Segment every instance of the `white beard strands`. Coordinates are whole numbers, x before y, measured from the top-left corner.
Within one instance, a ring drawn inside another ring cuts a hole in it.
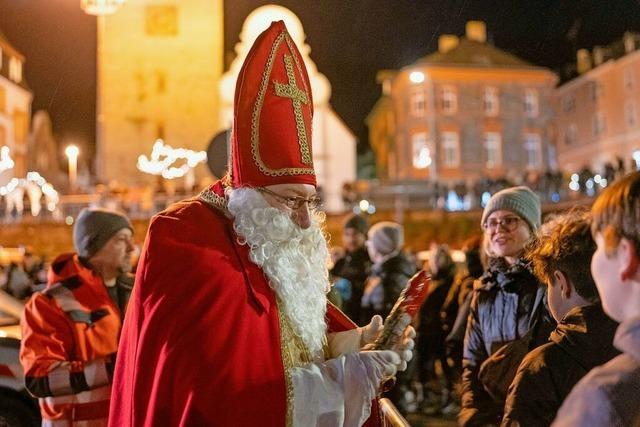
[[[328,272],[327,268],[329,256],[326,240],[320,227],[324,220],[324,214],[316,212],[312,213],[311,226],[304,231],[294,223],[287,213],[270,206],[258,191],[250,188],[241,188],[228,191],[228,208],[234,218],[234,228],[238,235],[240,244],[249,244],[251,261],[261,267],[269,279],[270,287],[275,291],[294,330],[303,341],[315,359],[322,359],[324,338],[326,333],[326,323],[325,319],[328,287]]]

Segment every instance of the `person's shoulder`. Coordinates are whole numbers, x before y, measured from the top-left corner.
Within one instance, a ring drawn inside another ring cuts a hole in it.
[[[208,229],[224,226],[225,222],[229,221],[222,212],[213,209],[197,198],[193,198],[174,203],[154,216],[151,220],[149,229],[157,231],[169,227],[174,233],[181,229],[185,229],[206,227]]]

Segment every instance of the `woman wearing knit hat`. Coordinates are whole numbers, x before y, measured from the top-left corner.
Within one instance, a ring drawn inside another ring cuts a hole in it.
[[[490,396],[485,389],[485,384],[479,378],[479,372],[482,364],[504,345],[525,336],[535,326],[531,347],[546,341],[554,323],[544,304],[545,292],[533,275],[530,267],[523,257],[524,249],[540,226],[541,220],[541,208],[538,196],[527,187],[521,186],[505,189],[493,195],[484,210],[481,220],[489,263],[488,269],[476,283],[474,287],[468,324],[464,342],[463,360],[462,407],[459,416],[459,426],[499,425],[504,402],[496,402],[497,396]],[[483,379],[491,376],[491,367],[487,364],[483,369]]]

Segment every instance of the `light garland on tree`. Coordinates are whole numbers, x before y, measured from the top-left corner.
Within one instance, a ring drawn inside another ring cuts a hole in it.
[[[143,155],[138,156],[137,168],[143,172],[154,175],[160,175],[166,179],[173,179],[183,177],[190,170],[199,164],[207,160],[207,155],[205,151],[197,151],[181,148],[176,149],[165,143],[162,139],[158,139],[154,144],[150,159]],[[179,167],[172,166],[177,160],[185,160],[185,163]]]
[[[10,150],[8,146],[2,146],[0,149],[0,173],[13,168],[15,164],[13,160],[10,156]]]

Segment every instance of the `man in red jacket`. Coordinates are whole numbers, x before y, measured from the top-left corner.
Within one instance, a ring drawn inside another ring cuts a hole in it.
[[[274,22],[255,42],[239,74],[235,97],[231,176],[214,184],[195,199],[177,204],[153,218],[138,269],[135,288],[123,330],[115,376],[110,415],[111,426],[361,426],[367,419],[382,379],[402,367],[411,356],[412,330],[408,329],[399,348],[385,351],[361,351],[361,347],[375,338],[381,325],[379,319],[365,328],[348,330],[342,314],[326,304],[328,248],[321,227],[322,215],[315,210],[318,203],[311,148],[311,128],[313,107],[308,76],[301,56],[282,22]],[[403,334],[406,322],[395,332]]]
[[[21,321],[22,333],[20,360],[25,372],[26,390],[39,399],[44,426],[99,426],[107,424],[112,375],[123,313],[133,282],[126,277],[131,268],[132,226],[126,217],[116,212],[100,209],[85,209],[79,214],[74,227],[74,245],[77,252],[59,256],[52,262],[46,289],[34,295],[27,304]]]

